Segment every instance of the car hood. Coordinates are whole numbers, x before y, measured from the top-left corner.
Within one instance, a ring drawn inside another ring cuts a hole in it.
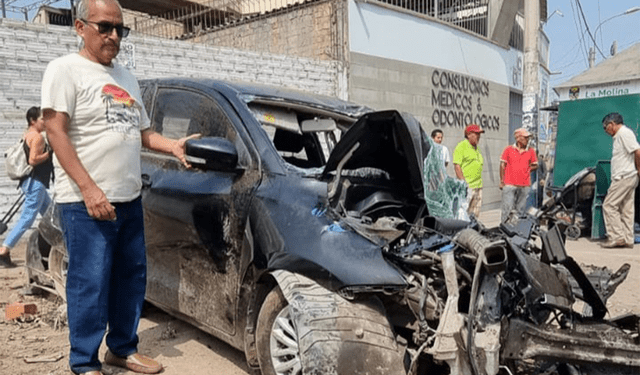
[[[409,186],[415,195],[422,197],[424,192],[422,173],[424,159],[429,151],[429,144],[419,122],[412,115],[392,110],[372,112],[361,117],[350,128],[335,147],[330,156],[323,172],[323,177],[327,177],[338,169],[356,169],[365,167],[376,168],[386,171],[398,171],[397,175],[407,179],[404,185]]]

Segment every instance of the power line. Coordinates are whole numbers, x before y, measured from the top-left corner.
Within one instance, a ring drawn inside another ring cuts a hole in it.
[[[580,0],[576,0],[576,2],[580,11],[580,13],[585,24],[586,29],[595,47],[600,53],[603,58],[607,58],[606,57],[600,49],[596,42],[596,41],[589,28],[589,27],[585,14],[584,14]]]
[[[581,34],[583,36],[579,41],[580,46],[583,53],[586,61],[588,61],[588,49],[582,44],[584,37],[584,31],[581,27],[581,24],[578,23],[579,19],[578,13],[576,9],[576,7],[573,2],[570,2],[572,8],[572,12],[573,16],[572,18],[574,22],[577,34]]]
[[[63,0],[39,0],[35,1],[21,0],[3,0],[5,11],[23,14],[27,17],[28,13],[33,10],[39,9],[40,7],[52,4]],[[23,5],[13,5],[17,3],[25,4]]]
[[[600,1],[598,0],[597,4],[598,6],[598,25],[601,25],[603,21],[602,20],[601,10],[600,5]],[[604,44],[603,33],[601,31],[601,44],[605,45]],[[595,36],[594,34],[594,37],[597,37],[597,26],[595,31],[594,29]],[[597,43],[596,44],[597,46]]]
[[[577,59],[581,58],[581,56],[580,55],[575,53],[576,48],[580,48],[580,50],[582,50],[584,38],[585,38],[586,31],[583,30],[577,42],[570,49],[566,50],[565,51],[564,55],[556,60],[560,63],[564,61],[566,57],[572,55],[573,57],[572,63],[573,62]],[[562,69],[560,68],[555,68],[558,69]]]

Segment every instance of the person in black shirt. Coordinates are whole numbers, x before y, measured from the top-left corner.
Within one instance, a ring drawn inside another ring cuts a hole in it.
[[[10,257],[10,251],[17,243],[26,230],[30,228],[39,213],[43,215],[51,203],[51,199],[47,191],[52,176],[53,170],[51,151],[43,135],[44,125],[40,107],[31,107],[27,112],[28,129],[23,136],[26,152],[28,156],[28,163],[34,167],[32,172],[27,176],[21,179],[20,186],[25,196],[24,206],[20,217],[16,225],[8,234],[0,248],[0,267],[11,267],[15,266]]]

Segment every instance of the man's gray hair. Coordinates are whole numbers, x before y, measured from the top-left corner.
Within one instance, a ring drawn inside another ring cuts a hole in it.
[[[76,18],[78,19],[82,19],[86,20],[88,18],[89,14],[89,6],[98,2],[104,2],[111,1],[115,2],[118,6],[121,12],[122,12],[122,8],[118,0],[80,0],[77,5],[76,8]]]
[[[616,112],[613,112],[608,114],[603,118],[602,123],[605,127],[608,123],[612,122],[615,124],[622,124],[624,123],[622,115]]]
[[[122,14],[122,8],[118,0],[79,0],[76,6],[76,11],[75,18],[82,20],[87,20],[89,13],[89,6],[98,2],[112,1],[116,3]],[[84,47],[84,40],[79,37],[78,40],[78,51],[82,50]]]

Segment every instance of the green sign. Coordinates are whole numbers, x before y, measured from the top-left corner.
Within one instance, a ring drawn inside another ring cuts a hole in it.
[[[559,106],[554,168],[553,179],[553,186],[563,186],[570,177],[584,168],[589,167],[595,167],[597,160],[611,160],[612,142],[612,137],[605,133],[602,126],[602,120],[605,115],[611,112],[617,112],[622,115],[626,126],[632,129],[638,137],[640,126],[640,94],[618,96],[576,100],[561,102]]]

